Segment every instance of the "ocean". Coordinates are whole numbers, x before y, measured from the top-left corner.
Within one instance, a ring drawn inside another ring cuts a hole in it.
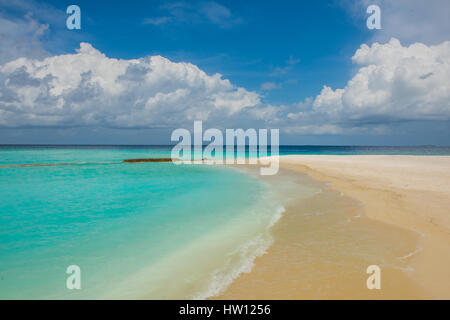
[[[240,273],[250,270],[255,257],[263,253],[272,242],[270,228],[281,215],[284,209],[278,195],[263,181],[254,176],[230,167],[165,163],[121,163],[125,159],[170,157],[171,146],[8,146],[0,146],[0,299],[99,299],[103,298],[200,299],[220,294]],[[450,155],[450,147],[358,147],[280,146],[280,154],[383,154]],[[66,286],[67,268],[72,265],[79,266],[81,271],[81,290],[69,290]],[[13,166],[24,164],[54,164],[51,166]],[[304,194],[316,192],[305,187]]]
[[[275,203],[270,201],[269,190],[255,178],[229,168],[198,165],[175,165],[171,163],[121,163],[122,159],[162,157],[170,156],[170,148],[152,147],[0,147],[0,165],[51,163],[64,165],[37,167],[0,167],[0,299],[54,298],[61,299],[132,298],[202,298],[220,290],[251,263],[254,254],[269,244],[268,227],[281,208]],[[75,264],[81,268],[81,290],[67,290],[66,285],[66,268]]]

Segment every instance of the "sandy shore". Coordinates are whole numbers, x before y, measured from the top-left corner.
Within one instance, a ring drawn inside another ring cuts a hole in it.
[[[267,253],[255,260],[255,265],[250,273],[243,274],[218,298],[255,299],[302,299],[306,298],[319,299],[404,299],[415,298],[450,299],[450,156],[377,156],[373,155],[349,156],[293,155],[281,157],[281,168],[303,175],[307,174],[317,181],[328,183],[323,192],[308,200],[290,204],[283,218],[273,227],[274,243]],[[382,290],[368,290],[366,286],[366,267],[371,264],[380,265],[382,272]]]

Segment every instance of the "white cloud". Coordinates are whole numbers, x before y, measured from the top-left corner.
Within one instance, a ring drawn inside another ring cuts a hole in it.
[[[190,63],[175,63],[160,56],[155,56],[132,60],[110,59],[87,43],[82,43],[76,54],[57,55],[40,60],[21,58],[0,66],[0,125],[9,127],[22,126],[100,126],[128,128],[178,126],[196,119],[210,120],[230,117],[246,108],[260,104],[258,94],[234,86],[219,74],[209,75]]]
[[[86,34],[77,33],[67,29],[65,23],[67,18],[66,7],[54,7],[48,4],[31,0],[0,0],[0,66],[19,57],[25,57],[35,59],[42,59],[50,55],[49,48],[57,48],[72,47],[74,43],[79,43],[81,38],[86,38]]]
[[[192,24],[209,23],[224,28],[229,28],[235,25],[242,23],[242,19],[233,15],[229,9],[223,5],[213,1],[207,1],[205,2],[174,2],[163,5],[161,9],[165,14],[161,16],[148,18],[143,21],[144,24],[161,25],[172,22],[177,23]]]
[[[266,82],[261,85],[261,90],[266,91],[268,91],[282,87],[280,85],[275,83],[276,82]]]
[[[446,0],[435,0],[431,1],[427,0],[340,0],[350,12],[357,22],[360,28],[366,28],[365,20],[370,15],[366,14],[366,9],[369,5],[376,4],[380,6],[381,10],[381,23],[382,29],[371,31],[373,41],[383,42],[387,42],[390,38],[394,37],[405,43],[409,43],[420,42],[428,45],[437,44],[447,40],[450,33],[450,20],[448,17],[450,10],[450,1]]]
[[[285,116],[285,131],[293,133],[340,133],[385,132],[397,122],[431,120],[450,121],[450,41],[433,46],[427,46],[421,43],[416,43],[409,46],[404,46],[396,39],[392,39],[387,43],[383,44],[375,43],[371,46],[364,44],[357,50],[352,59],[358,67],[357,72],[344,88],[333,89],[325,85],[320,94],[312,100],[307,98],[305,102],[292,106]]]
[[[290,65],[283,67],[276,67],[270,74],[270,76],[277,77],[285,75],[290,71],[292,70],[292,66]]]
[[[242,19],[234,17],[229,9],[222,5],[218,3],[214,2],[206,2],[201,4],[199,9],[200,13],[204,15],[208,21],[212,23],[220,26],[226,28],[230,27],[234,25],[242,22]]]
[[[172,19],[172,17],[165,16],[161,16],[161,17],[148,18],[144,19],[143,24],[149,24],[156,25],[156,26],[164,24],[170,22]]]
[[[448,121],[450,117],[450,42],[429,46],[419,43],[404,47],[397,39],[384,44],[362,45],[355,53],[352,59],[359,68],[344,88],[334,89],[325,85],[319,95],[296,104],[288,105],[273,105],[261,103],[259,94],[235,86],[219,74],[209,75],[190,63],[175,63],[158,55],[130,60],[113,59],[107,57],[87,43],[81,43],[80,48],[75,54],[58,55],[41,59],[20,58],[0,66],[0,127],[52,126],[70,128],[80,126],[126,128],[160,128],[191,127],[193,120],[206,120],[211,127],[276,127],[290,134],[341,134],[384,133],[399,122],[430,120]],[[278,84],[270,82],[263,84],[262,90],[274,88]]]
[[[396,39],[391,39],[388,43],[384,44],[375,43],[370,47],[364,44],[356,52],[352,59],[360,67],[357,73],[347,84],[345,88],[333,90],[326,86],[316,98],[313,105],[315,111],[325,113],[337,119],[348,120],[373,121],[380,119],[385,122],[403,120],[450,120],[450,42],[444,42],[440,45],[432,46],[416,43],[409,46],[404,46]]]
[[[38,57],[41,58],[47,55],[46,51],[42,49],[41,37],[49,28],[48,24],[41,23],[30,14],[25,14],[23,18],[17,19],[7,19],[0,14],[0,63],[4,63],[12,60],[20,56]]]
[[[298,58],[296,58],[292,55],[290,55],[290,56],[286,63],[290,65],[295,65],[299,63],[300,61],[300,59]]]
[[[300,58],[296,58],[292,55],[290,55],[288,60],[286,60],[286,65],[281,67],[277,67],[273,69],[273,70],[270,74],[270,76],[274,77],[278,77],[283,76],[289,73],[294,68],[292,67],[296,65],[300,62]]]

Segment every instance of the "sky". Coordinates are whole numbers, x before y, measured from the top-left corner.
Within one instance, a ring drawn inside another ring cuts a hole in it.
[[[63,1],[0,0],[0,144],[169,144],[172,131],[177,128],[192,129],[194,120],[202,120],[205,128],[279,128],[281,144],[362,145],[450,145],[450,23],[448,19],[450,4],[448,0],[408,0],[252,1],[223,0],[210,1]],[[68,5],[77,4],[81,11],[81,30],[69,30],[66,25]],[[373,3],[381,8],[381,29],[367,29],[366,21],[370,15],[366,10]]]

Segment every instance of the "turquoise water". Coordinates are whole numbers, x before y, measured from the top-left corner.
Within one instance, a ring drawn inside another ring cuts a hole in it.
[[[0,166],[24,164],[59,164],[55,166],[35,167],[0,167],[0,299],[54,298],[58,299],[105,298],[203,298],[219,293],[241,272],[248,271],[255,256],[262,253],[271,243],[269,228],[280,214],[282,208],[267,186],[256,178],[227,167],[165,163],[121,163],[123,159],[170,157],[171,146],[0,146]],[[359,147],[281,146],[279,154],[385,154],[450,155],[450,147]],[[74,264],[81,268],[81,290],[67,290],[66,285],[66,268]]]
[[[130,158],[169,157],[169,150],[161,148],[0,148],[0,165],[35,163],[72,163],[72,165],[44,167],[0,167],[0,299],[57,298],[181,298],[204,297],[210,292],[218,292],[252,259],[253,255],[270,241],[265,233],[279,207],[268,201],[267,188],[256,179],[229,168],[199,165],[175,165],[171,163],[146,163],[124,164],[119,161]],[[70,264],[81,267],[81,290],[67,290],[66,285],[66,269]]]

